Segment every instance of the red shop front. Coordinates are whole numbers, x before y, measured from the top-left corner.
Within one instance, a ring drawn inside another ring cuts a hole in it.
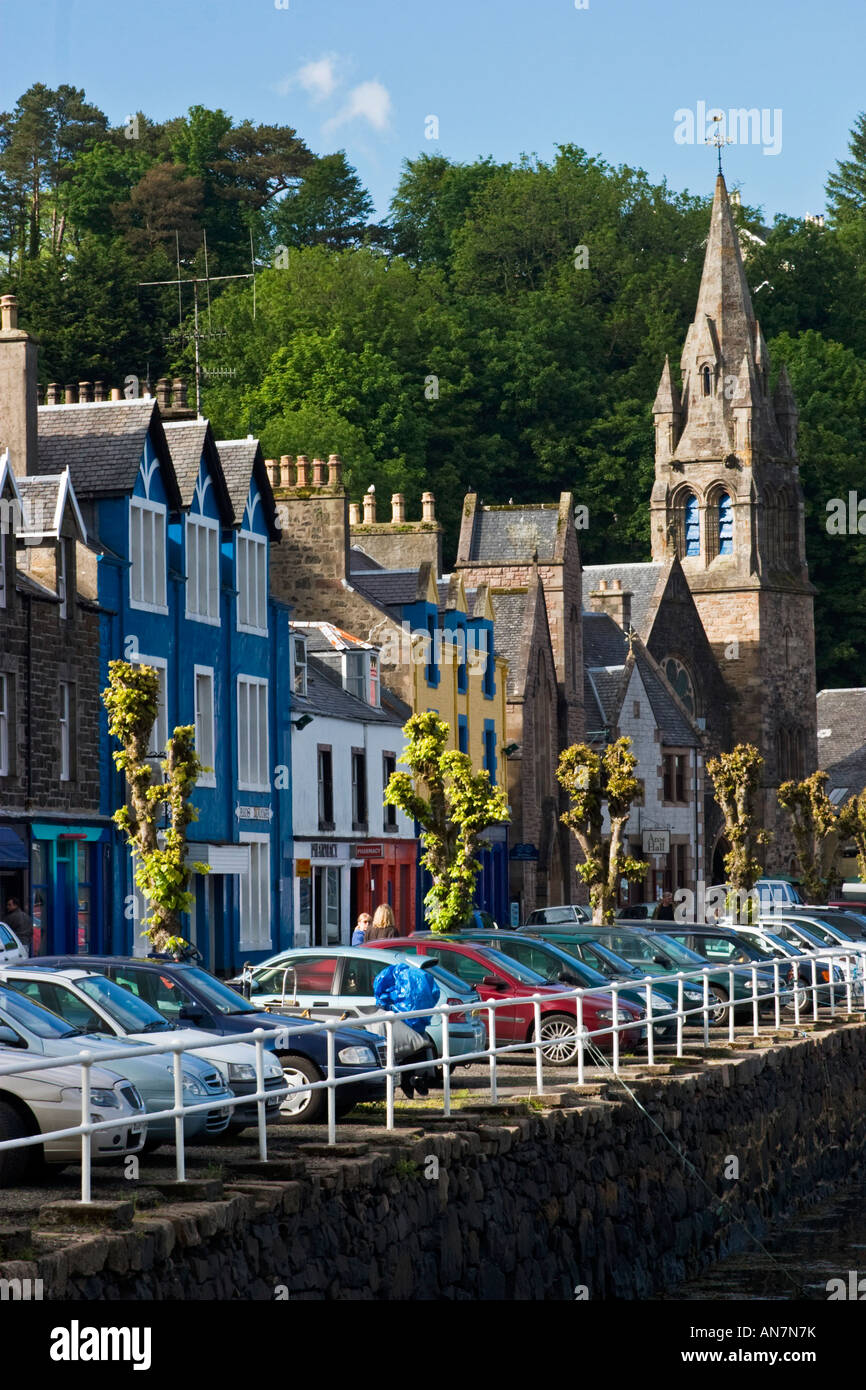
[[[351,876],[351,912],[353,928],[360,912],[373,912],[381,903],[388,903],[393,909],[399,934],[408,936],[414,929],[416,916],[415,891],[418,844],[415,840],[385,840],[358,842],[353,847],[353,862]]]

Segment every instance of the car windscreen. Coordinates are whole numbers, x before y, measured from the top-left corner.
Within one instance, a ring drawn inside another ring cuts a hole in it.
[[[706,964],[704,958],[680,943],[665,935],[659,934],[652,934],[649,939],[655,946],[656,954],[661,953],[670,957],[675,963],[685,969],[692,969],[696,966],[702,966]]]
[[[480,956],[491,965],[491,973],[502,972],[506,967],[508,973],[513,977],[523,983],[532,984],[546,984],[544,977],[496,949],[480,946],[476,948]]]
[[[194,967],[189,969],[184,969],[180,979],[186,982],[219,1014],[245,1013],[261,1013],[258,1009],[233,990],[203,970]]]
[[[153,1032],[170,1030],[172,1025],[147,1003],[122,987],[102,976],[92,975],[74,982],[83,992],[100,1004],[116,1023],[127,1032]]]
[[[71,1038],[77,1035],[79,1030],[57,1015],[41,1006],[34,1003],[17,993],[6,989],[0,989],[0,1007],[16,1022],[40,1038],[45,1039]]]

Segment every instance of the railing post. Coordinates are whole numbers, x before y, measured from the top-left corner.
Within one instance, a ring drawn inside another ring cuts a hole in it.
[[[704,1047],[709,1047],[709,967],[704,967],[702,971],[703,977],[703,1002],[702,1006],[703,1020],[703,1043]]]
[[[178,1182],[185,1181],[185,1152],[182,1114],[177,1114],[175,1119],[176,1173]],[[175,1050],[173,1060],[174,1094],[174,1108],[182,1110],[183,1098],[182,1054],[179,1050]]]
[[[794,1017],[795,1027],[799,1027],[800,1021],[800,1005],[799,996],[801,984],[800,975],[800,969],[798,957],[795,956],[790,959],[794,962],[792,966],[793,976],[794,1004]]]
[[[620,1039],[618,1030],[615,1025],[618,1014],[618,987],[616,983],[613,983],[610,991],[612,996],[614,1025],[613,1031],[612,1050],[612,1062],[614,1074],[618,1074],[620,1067]]]
[[[853,965],[853,959],[850,955],[846,955],[845,959],[846,1010],[849,1015],[852,1011],[852,978],[854,966]]]
[[[752,964],[751,971],[752,999],[753,1027],[753,1037],[759,1037],[759,1015],[757,985],[757,967]]]
[[[812,999],[813,1021],[818,1022],[817,975],[817,963],[816,956],[813,954],[811,958],[812,988]],[[832,978],[832,972],[830,972],[830,978]]]
[[[327,1080],[328,1144],[332,1146],[336,1144],[336,1099],[334,1082],[335,1078],[335,1038],[334,1029],[329,1026],[327,1030]]]
[[[489,1039],[490,1099],[494,1104],[498,1100],[496,1045],[496,1033],[495,1010],[492,1004],[488,1007],[489,1025]]]
[[[267,1161],[267,1137],[265,1099],[257,1100],[257,1115],[259,1154],[260,1161]],[[264,1092],[264,1073],[263,1060],[264,1030],[257,1028],[255,1040],[256,1058],[255,1062],[256,1078],[256,1092]]]
[[[830,1009],[831,1017],[835,1016],[836,1009],[835,994],[835,963],[831,955],[827,958],[828,970],[830,981]]]
[[[735,977],[734,968],[730,966],[728,982],[729,987],[728,1010],[728,1034],[730,1043],[735,1042],[735,1007],[734,1003],[735,993]]]
[[[443,1086],[443,1115],[447,1118],[451,1113],[451,1079],[450,1056],[450,1025],[451,1017],[450,1013],[442,1013],[442,1064]]]
[[[677,974],[677,1057],[681,1058],[683,1054],[684,1012],[684,980],[682,971]]]
[[[585,1056],[583,1010],[583,993],[581,989],[576,998],[576,1024],[578,1032],[578,1085],[583,1086],[585,1082]]]
[[[394,1127],[394,1084],[395,1078],[393,1073],[394,1061],[393,1023],[391,1018],[387,1018],[385,1023],[386,1037],[386,1066],[387,1070],[386,1085],[386,1128],[391,1131]]]
[[[91,1056],[90,1052],[82,1052],[81,1057],[81,1089],[82,1093],[81,1110],[81,1122],[83,1126],[90,1124],[91,1090],[91,1078],[90,1074]],[[81,1196],[82,1203],[91,1203],[91,1172],[92,1138],[90,1133],[83,1133],[81,1137],[82,1163]]]
[[[780,1004],[780,984],[779,965],[777,960],[773,960],[774,989],[774,1001],[775,1027],[778,1032],[781,1026]]]
[[[645,986],[648,1025],[647,1032],[647,1057],[648,1065],[652,1066],[655,1064],[654,1055],[654,1040],[653,1023],[652,1000],[652,984],[648,981]],[[615,1026],[618,1028],[618,1009],[615,1008],[614,1015]]]
[[[534,1048],[536,1069],[536,1081],[537,1091],[540,1096],[544,1091],[540,1030],[541,1026],[540,1001],[536,998],[533,1002],[534,1028],[535,1044]]]

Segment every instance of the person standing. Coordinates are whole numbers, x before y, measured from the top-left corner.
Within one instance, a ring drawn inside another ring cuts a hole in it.
[[[33,941],[34,925],[32,919],[22,908],[18,898],[10,896],[7,900],[5,921],[7,926],[11,929],[26,948],[29,955],[33,956]]]
[[[362,946],[367,938],[371,926],[372,918],[368,912],[363,912],[359,914],[351,939],[351,946]]]
[[[675,921],[675,911],[673,901],[673,894],[669,891],[664,893],[662,899],[657,905],[653,913],[652,920],[669,921]]]
[[[389,904],[380,904],[376,909],[372,920],[372,924],[366,933],[366,941],[396,938],[398,934],[393,910]]]

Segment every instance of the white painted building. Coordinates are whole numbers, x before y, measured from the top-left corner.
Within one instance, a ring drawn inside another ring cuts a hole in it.
[[[417,845],[412,821],[396,808],[383,805],[384,788],[405,747],[402,728],[412,711],[379,683],[379,650],[326,623],[292,623],[291,628],[293,699],[292,733],[295,945],[349,944],[358,913],[388,902],[393,907],[400,932],[412,931],[415,919]]]

